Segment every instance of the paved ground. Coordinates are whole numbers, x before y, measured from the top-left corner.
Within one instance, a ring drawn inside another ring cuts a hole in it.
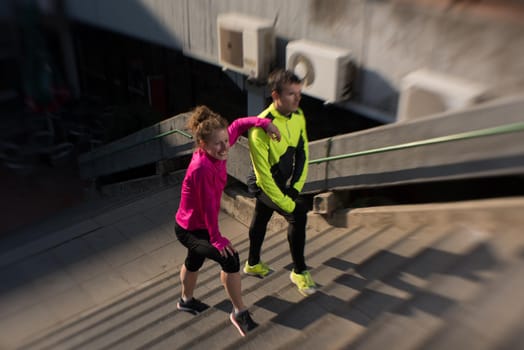
[[[52,189],[46,188],[39,192],[26,191],[25,202],[34,204],[29,212],[34,223],[20,231],[20,238],[13,237],[17,232],[13,230],[9,237],[3,237],[3,247],[0,258],[0,349],[16,348],[24,339],[71,319],[141,285],[147,281],[178,268],[178,262],[174,254],[175,237],[172,232],[172,215],[177,206],[179,190],[172,188],[163,190],[138,200],[129,201],[101,200],[94,205],[84,205],[81,209],[58,212],[62,203],[73,200],[64,192],[58,192],[45,196]],[[34,208],[40,203],[44,205],[53,202],[45,210],[39,211]],[[54,211],[53,220],[37,220]],[[21,225],[17,215],[10,222],[12,226]],[[225,221],[233,220],[225,215]],[[13,206],[11,213],[16,213]]]
[[[28,173],[18,173],[0,165],[1,220],[0,226],[0,349],[14,349],[26,338],[70,320],[76,316],[134,288],[148,280],[175,268],[172,247],[175,243],[171,228],[172,214],[176,208],[178,191],[172,188],[138,201],[132,201],[127,197],[99,199],[86,201],[86,183],[79,178],[74,165],[70,163],[51,166],[40,163]]]
[[[0,193],[2,193],[2,200],[0,204],[0,211],[2,215],[0,222],[0,235],[4,236],[12,231],[45,219],[57,211],[77,205],[83,200],[85,183],[77,176],[75,171],[69,166],[53,167],[41,166],[31,174],[22,176],[4,167],[0,167]]]

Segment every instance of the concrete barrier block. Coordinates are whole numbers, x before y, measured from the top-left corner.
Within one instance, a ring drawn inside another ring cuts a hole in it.
[[[336,210],[338,206],[338,202],[334,193],[332,192],[325,192],[315,196],[313,202],[313,212],[319,214],[325,214],[330,215]]]

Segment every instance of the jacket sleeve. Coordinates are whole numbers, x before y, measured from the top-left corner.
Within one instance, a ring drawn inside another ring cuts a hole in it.
[[[265,118],[260,118],[251,116],[253,117],[246,117],[237,119],[232,122],[228,128],[229,140],[230,146],[234,145],[240,136],[249,129],[253,127],[260,127],[265,130],[272,120]]]
[[[218,190],[215,183],[213,172],[208,169],[203,168],[199,168],[197,172],[195,172],[195,180],[198,184],[197,188],[199,188],[198,195],[198,205],[200,206],[204,221],[210,237],[210,243],[219,250],[225,249],[224,248],[231,243],[228,239],[222,236],[219,230],[218,220],[219,204],[214,198],[220,198],[221,193],[216,193]]]
[[[254,171],[255,172],[257,184],[272,201],[284,211],[290,213],[295,209],[296,204],[290,197],[284,194],[276,184],[272,175],[269,162],[269,142],[272,142],[267,135],[260,129],[251,129],[249,136],[249,149]]]

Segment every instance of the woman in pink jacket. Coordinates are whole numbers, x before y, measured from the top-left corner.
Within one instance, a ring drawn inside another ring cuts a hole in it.
[[[193,112],[188,124],[194,135],[197,147],[193,155],[182,184],[180,205],[176,214],[175,232],[179,241],[189,250],[180,272],[182,288],[181,297],[177,304],[177,309],[197,314],[210,306],[192,297],[197,282],[198,272],[207,257],[222,265],[221,280],[234,308],[229,318],[243,336],[258,325],[251,318],[242,298],[239,255],[229,240],[219,232],[218,221],[221,196],[227,180],[226,162],[229,149],[237,140],[239,136],[252,127],[263,127],[274,141],[280,141],[280,133],[268,118],[246,117],[235,120],[229,127],[226,120],[205,106],[199,106]]]

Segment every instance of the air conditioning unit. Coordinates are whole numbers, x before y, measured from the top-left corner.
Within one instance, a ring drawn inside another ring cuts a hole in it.
[[[351,83],[353,78],[354,66],[351,59],[351,54],[349,50],[330,46],[306,40],[296,40],[288,43],[286,47],[286,68],[295,72],[304,81],[302,92],[307,95],[324,100],[327,104],[349,99],[351,91]]]
[[[233,13],[219,14],[217,18],[218,40],[218,56],[219,64],[225,69],[229,69],[246,75],[250,78],[257,79],[265,79],[268,75],[275,56],[275,36],[273,22],[270,20]]]
[[[487,87],[462,79],[424,69],[421,69],[410,73],[403,78],[400,85],[400,92],[397,113],[397,121],[400,122],[448,111],[462,109],[485,100],[487,95]]]

